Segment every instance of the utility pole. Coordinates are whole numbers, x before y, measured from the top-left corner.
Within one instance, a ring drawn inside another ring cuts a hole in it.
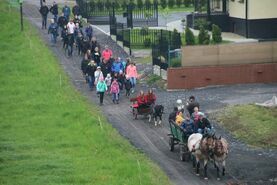
[[[21,27],[21,31],[23,31],[23,7],[22,9],[23,0],[19,0],[20,8],[20,15]]]

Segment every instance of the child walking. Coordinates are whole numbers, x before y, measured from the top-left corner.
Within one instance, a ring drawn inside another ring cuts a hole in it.
[[[117,103],[118,105],[119,101],[119,91],[120,93],[119,83],[118,83],[116,78],[114,78],[112,83],[111,85],[110,92],[112,95],[112,99],[114,104]]]
[[[105,82],[107,86],[107,89],[110,90],[111,85],[112,81],[112,77],[111,77],[110,73],[108,73],[106,79],[105,77]],[[108,92],[107,91],[107,93],[108,93]]]
[[[101,77],[97,84],[96,88],[98,93],[99,93],[100,101],[100,105],[103,105],[104,94],[106,90],[107,92],[107,86],[105,82],[103,77]]]

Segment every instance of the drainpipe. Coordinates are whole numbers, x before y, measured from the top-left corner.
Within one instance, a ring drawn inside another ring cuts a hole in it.
[[[249,36],[248,21],[248,0],[245,0],[245,12],[246,16],[245,14],[245,20],[246,34],[246,38],[250,37]]]

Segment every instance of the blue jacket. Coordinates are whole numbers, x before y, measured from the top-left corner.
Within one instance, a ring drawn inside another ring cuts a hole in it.
[[[70,7],[66,6],[64,7],[63,7],[62,11],[64,14],[64,16],[68,17],[70,15],[71,11],[70,12]]]
[[[120,70],[124,71],[123,70],[124,68],[122,63],[119,61],[115,62],[113,62],[112,67],[112,72],[119,73]]]

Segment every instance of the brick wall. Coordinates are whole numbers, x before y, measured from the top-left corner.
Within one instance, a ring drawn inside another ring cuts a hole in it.
[[[218,66],[212,66],[192,67],[172,68],[168,68],[168,89],[188,89],[216,85],[240,84],[245,83],[262,83],[277,82],[277,63],[269,63],[265,64],[246,64],[240,65]]]

